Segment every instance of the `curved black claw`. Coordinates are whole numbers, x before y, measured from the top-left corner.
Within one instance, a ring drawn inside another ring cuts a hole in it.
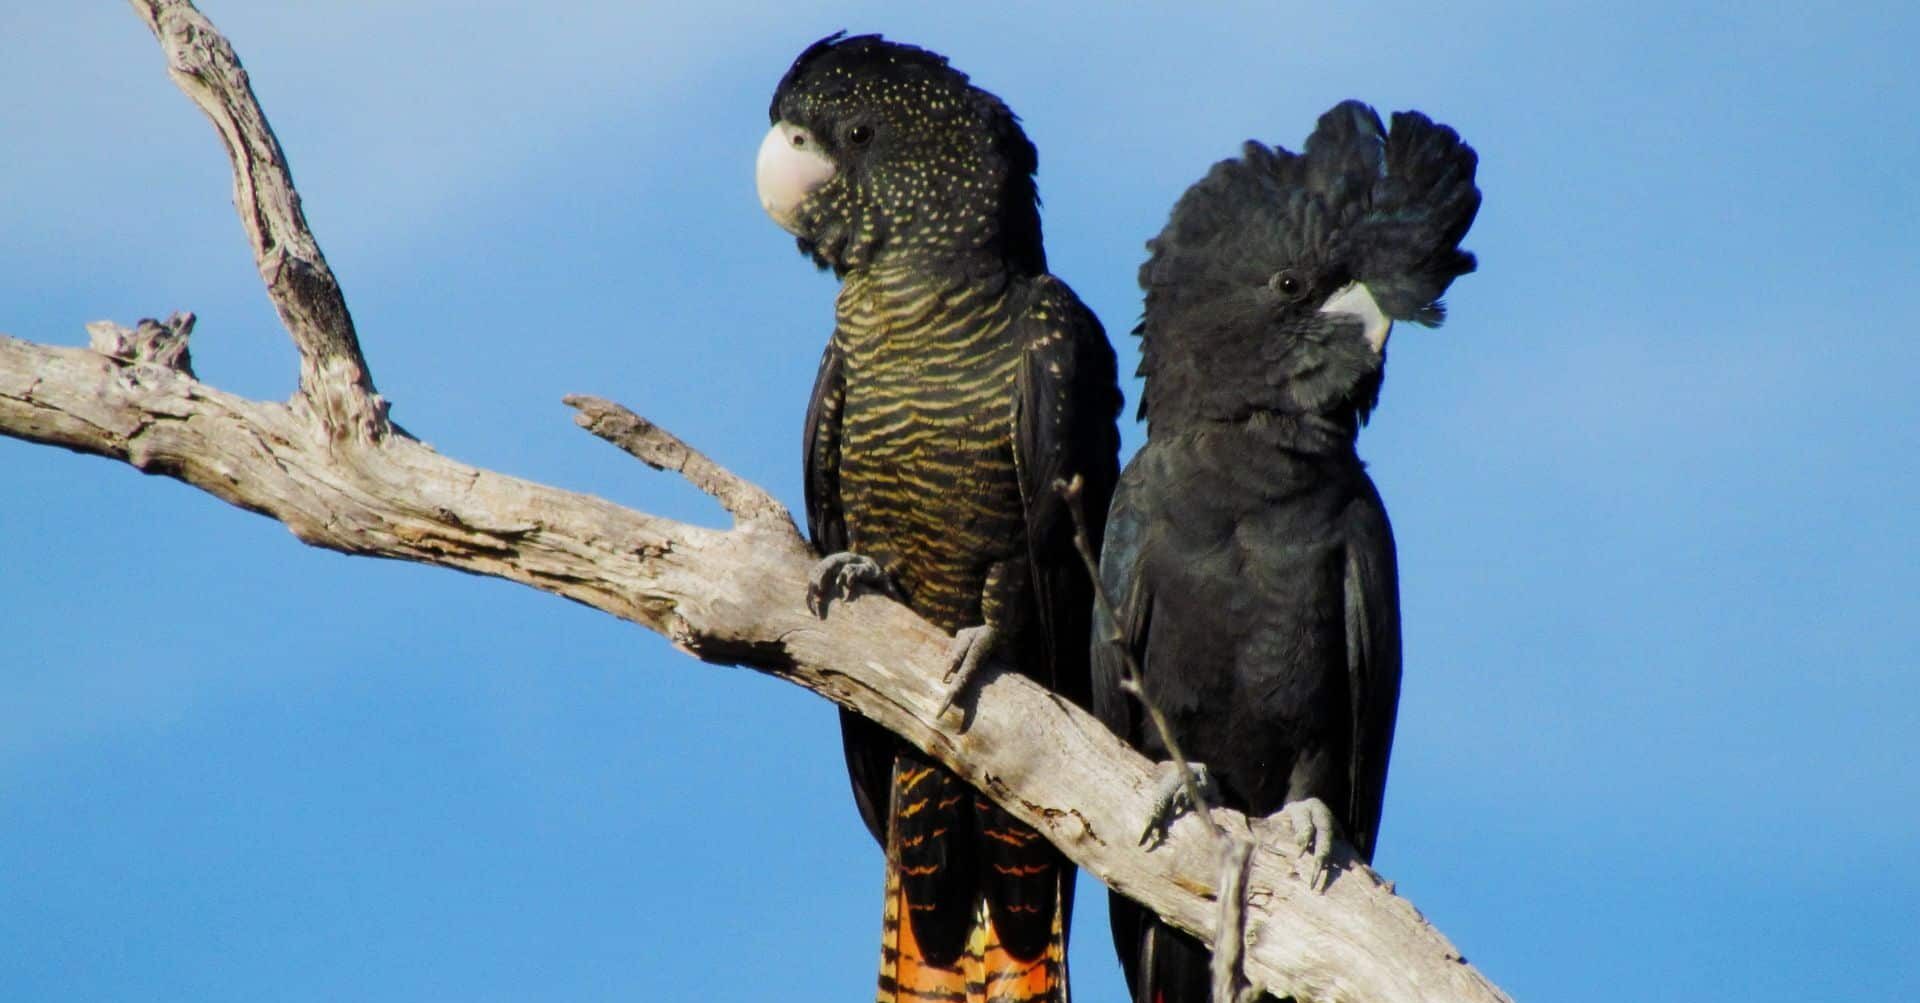
[[[850,552],[839,552],[827,556],[816,563],[810,574],[807,595],[807,608],[818,618],[825,618],[829,604],[836,599],[854,600],[860,592],[875,592],[899,599],[897,590],[881,565],[870,557]]]
[[[1320,798],[1307,798],[1287,803],[1269,818],[1284,819],[1291,831],[1292,848],[1296,856],[1307,858],[1296,866],[1312,890],[1323,893],[1331,876],[1328,866],[1333,841],[1338,831],[1338,825],[1328,806]]]
[[[1194,804],[1186,773],[1178,762],[1166,761],[1157,765],[1159,775],[1154,788],[1155,808],[1139,839],[1139,844],[1151,848],[1163,843],[1172,825],[1181,815],[1198,810],[1200,806]],[[1210,798],[1214,791],[1214,782],[1206,765],[1198,762],[1188,764],[1192,775],[1192,787],[1198,790],[1203,798]]]
[[[947,687],[935,715],[942,715],[953,705],[983,661],[998,643],[999,634],[991,625],[983,625],[958,630],[949,649],[949,665],[943,677]]]

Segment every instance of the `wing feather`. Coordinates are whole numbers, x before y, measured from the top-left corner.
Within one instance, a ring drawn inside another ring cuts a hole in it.
[[[1089,698],[1087,647],[1092,611],[1091,579],[1074,543],[1075,522],[1070,507],[1053,485],[1079,476],[1082,486],[1079,503],[1092,551],[1100,552],[1108,506],[1118,475],[1118,415],[1121,404],[1114,353],[1098,320],[1062,282],[1042,276],[1022,320],[1025,349],[1017,379],[1015,410],[1015,462],[1019,473],[1037,618],[1044,652],[1043,664],[1023,666],[1043,669],[1049,677],[1037,680],[1084,706]]]
[[[1371,859],[1380,824],[1401,679],[1401,644],[1396,561],[1392,532],[1383,504],[1369,483],[1367,492],[1348,512],[1345,584],[1345,616],[1353,714],[1353,747],[1350,762],[1350,798],[1346,816],[1351,829],[1349,835],[1362,856]]]

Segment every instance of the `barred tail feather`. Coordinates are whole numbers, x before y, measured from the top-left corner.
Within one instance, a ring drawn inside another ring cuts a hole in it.
[[[1054,909],[1048,940],[1039,956],[1020,957],[1006,949],[995,929],[984,897],[976,902],[971,930],[961,956],[946,966],[927,956],[908,921],[914,907],[895,867],[888,867],[877,1003],[1068,1003],[1064,909]]]
[[[1055,898],[1047,941],[1038,956],[1021,957],[1008,950],[995,929],[986,900],[979,902],[964,958],[967,975],[967,1003],[1068,1003],[1065,915],[1058,882],[1069,878],[1057,875]]]
[[[898,867],[890,861],[887,870],[881,956],[876,1003],[966,1003],[968,999],[964,957],[949,965],[942,965],[929,958],[914,934],[912,924],[908,921],[912,907]]]

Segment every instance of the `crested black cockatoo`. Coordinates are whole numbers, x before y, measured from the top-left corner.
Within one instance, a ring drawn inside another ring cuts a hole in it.
[[[1385,509],[1355,450],[1356,435],[1377,401],[1391,322],[1441,323],[1441,294],[1476,261],[1458,246],[1477,213],[1476,154],[1454,131],[1412,111],[1395,114],[1389,131],[1370,107],[1347,101],[1325,114],[1299,154],[1250,141],[1240,158],[1221,162],[1179,199],[1139,275],[1146,297],[1141,329],[1147,442],[1125,469],[1110,508],[1100,574],[1115,615],[1098,614],[1091,643],[1095,711],[1110,727],[1152,758],[1168,759],[1167,746],[1122,684],[1129,654],[1183,755],[1204,766],[1218,801],[1259,817],[1285,810],[1322,865],[1332,827],[1370,859],[1379,825],[1402,669],[1395,548]],[[1136,1002],[1203,1003],[1210,997],[1209,955],[1203,946],[1117,894],[1110,900],[1115,941]]]
[[[955,637],[955,668],[989,654],[1079,703],[1087,699],[1092,580],[1073,547],[1073,518],[1053,482],[1080,476],[1096,541],[1117,473],[1119,395],[1113,352],[1098,321],[1065,284],[1047,273],[1035,184],[1036,152],[1008,107],[935,53],[875,37],[833,35],[806,48],[778,84],[756,170],[761,204],[815,262],[840,277],[833,328],[805,417],[805,497],[811,538],[822,555],[808,599],[817,610],[858,590],[885,591]],[[884,1000],[1063,1000],[1073,869],[1045,840],[922,753],[863,718],[842,712],[845,754],[860,815],[885,849],[887,868],[879,999]]]

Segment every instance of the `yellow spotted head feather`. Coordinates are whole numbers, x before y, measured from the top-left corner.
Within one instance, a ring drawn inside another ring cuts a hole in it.
[[[770,121],[790,141],[831,162],[831,176],[800,199],[783,222],[819,265],[844,273],[886,258],[918,257],[936,261],[964,260],[984,253],[1000,258],[1021,273],[1045,272],[1036,186],[1037,154],[1009,107],[934,52],[868,35],[836,34],[809,45],[782,78],[770,103]]]

